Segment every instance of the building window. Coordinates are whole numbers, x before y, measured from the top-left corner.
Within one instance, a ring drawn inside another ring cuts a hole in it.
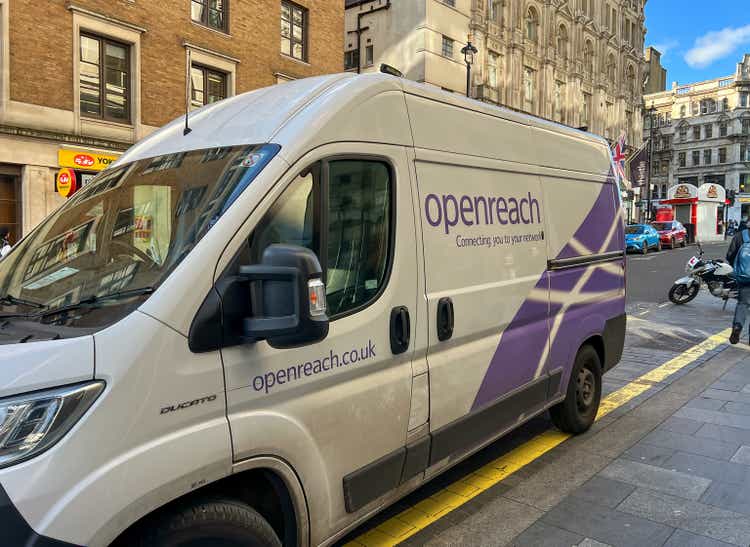
[[[728,125],[726,121],[723,121],[719,123],[720,136],[724,137],[727,136]]]
[[[227,76],[225,73],[194,64],[191,68],[191,108],[199,108],[205,105],[227,98]]]
[[[533,113],[534,111],[534,96],[535,84],[534,86],[535,73],[531,68],[525,67],[524,69],[523,84],[523,90],[524,94],[523,101],[523,108],[526,112]]]
[[[568,60],[568,33],[566,27],[561,24],[558,30],[557,43],[557,52],[560,59],[564,60]]]
[[[497,79],[497,69],[498,55],[492,52],[488,52],[488,84],[491,88],[496,89],[498,84]]]
[[[284,54],[299,60],[307,61],[307,10],[284,0],[281,3],[281,52]]]
[[[82,116],[96,118],[123,123],[130,122],[130,46],[103,38],[82,34],[80,38],[80,111]]]
[[[746,135],[750,134],[750,119],[744,119],[741,121],[742,135]]]
[[[729,109],[729,103],[728,98],[723,98],[722,101],[722,110],[724,111],[728,111]]]
[[[696,166],[700,165],[700,151],[693,151],[692,154],[692,163],[695,167]]]
[[[446,57],[453,58],[454,54],[454,40],[451,39],[445,36],[442,36],[442,55]]]
[[[488,18],[499,25],[501,24],[502,3],[501,0],[488,0]]]
[[[740,94],[740,105],[743,109],[744,108],[748,106],[748,94],[747,92],[743,92],[741,93]]]
[[[529,40],[533,42],[537,42],[537,32],[539,19],[536,11],[533,7],[529,7],[526,14],[525,37]]]
[[[727,149],[725,148],[719,148],[718,153],[718,162],[721,164],[726,163],[727,153]]]
[[[581,116],[582,117],[581,121],[583,125],[588,126],[590,121],[591,103],[592,99],[592,95],[584,92],[583,95],[582,113]]]
[[[564,122],[563,117],[563,105],[562,107],[564,92],[564,84],[559,81],[555,81],[554,87],[553,100],[553,120],[565,123]]]
[[[678,157],[679,166],[681,167],[685,167],[686,165],[686,152],[679,152]]]
[[[372,45],[368,45],[365,49],[365,66],[372,66],[374,62],[374,50]]]
[[[693,129],[693,140],[700,140],[701,136],[701,133],[700,126],[694,126]]]
[[[350,69],[357,68],[359,64],[359,52],[356,50],[351,50],[344,53],[344,66],[346,70]]]
[[[691,104],[692,111],[692,115],[695,116],[699,114],[700,110],[700,106],[698,102],[697,101],[693,101]]]
[[[592,42],[589,40],[587,40],[584,47],[584,69],[587,75],[590,76],[594,73],[594,50]]]
[[[711,124],[707,124],[704,129],[705,137],[706,139],[711,138],[712,138],[712,126]]]
[[[615,85],[616,69],[616,64],[614,56],[610,54],[607,60],[607,75],[608,83],[611,87]]]
[[[750,149],[748,149],[746,145],[740,145],[740,160],[741,162],[750,161]]]
[[[664,184],[662,185],[661,186],[661,199],[666,199],[667,197],[667,186],[668,185]]]
[[[227,4],[226,0],[191,0],[191,16],[192,20],[203,25],[222,31],[226,31],[227,25]]]
[[[687,129],[686,127],[682,127],[679,129],[679,133],[680,141],[683,142],[687,140]]]
[[[710,149],[706,149],[708,150],[704,150],[703,159],[704,157],[704,164],[709,166],[712,162],[712,150]]]
[[[680,108],[680,117],[683,118],[686,116],[686,106],[684,105],[683,104]]]
[[[455,0],[442,0],[444,4],[449,5],[447,6],[455,7]]]
[[[627,88],[630,93],[634,96],[638,95],[638,88],[636,84],[635,70],[632,65],[629,65],[627,72]]]

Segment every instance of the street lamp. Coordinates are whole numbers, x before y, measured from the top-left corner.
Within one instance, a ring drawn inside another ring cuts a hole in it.
[[[467,38],[467,42],[466,46],[461,49],[461,53],[463,54],[467,69],[466,97],[470,97],[470,84],[471,66],[474,62],[474,56],[478,51],[471,43]]]
[[[651,107],[648,109],[650,134],[649,143],[649,171],[648,176],[647,199],[646,220],[648,223],[651,219],[652,180],[653,170],[654,131],[655,127],[656,110],[652,101]]]

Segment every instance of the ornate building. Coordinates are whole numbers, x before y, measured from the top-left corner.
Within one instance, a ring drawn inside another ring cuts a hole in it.
[[[644,140],[653,133],[652,199],[666,198],[669,187],[679,184],[703,185],[710,182],[738,192],[736,203],[725,212],[728,219],[750,218],[750,54],[746,54],[737,65],[735,74],[702,82],[674,86],[671,90],[645,95]]]
[[[465,93],[466,68],[460,51],[467,38],[479,49],[472,67],[471,93],[476,98],[530,113],[576,127],[584,126],[593,132],[614,140],[625,130],[630,145],[641,143],[642,124],[641,101],[645,69],[643,51],[644,27],[643,0],[414,0],[407,1],[373,0],[346,0],[345,61],[349,69],[363,72],[377,70],[381,62],[396,66],[408,77],[460,93]]]

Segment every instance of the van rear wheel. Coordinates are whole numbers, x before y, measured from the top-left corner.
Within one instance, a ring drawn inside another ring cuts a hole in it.
[[[586,345],[581,348],[577,355],[568,385],[566,397],[562,402],[550,408],[550,415],[555,426],[563,432],[575,434],[583,433],[591,427],[597,414],[601,398],[602,389],[601,363],[597,353],[593,347]]]
[[[203,499],[180,507],[164,515],[154,523],[153,527],[145,532],[138,543],[139,547],[271,547],[281,547],[281,542],[273,529],[265,519],[248,505],[237,500],[225,499]]]

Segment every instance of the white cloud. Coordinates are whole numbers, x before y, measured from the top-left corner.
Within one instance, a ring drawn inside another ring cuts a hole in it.
[[[667,40],[667,41],[659,43],[652,44],[653,49],[654,48],[662,54],[662,59],[666,58],[671,50],[672,50],[679,46],[679,42],[676,40]]]
[[[745,26],[734,28],[727,28],[717,31],[710,32],[696,39],[694,46],[685,54],[685,60],[690,67],[694,68],[704,68],[710,65],[715,61],[723,58],[733,53],[739,46],[750,43],[750,24]]]

